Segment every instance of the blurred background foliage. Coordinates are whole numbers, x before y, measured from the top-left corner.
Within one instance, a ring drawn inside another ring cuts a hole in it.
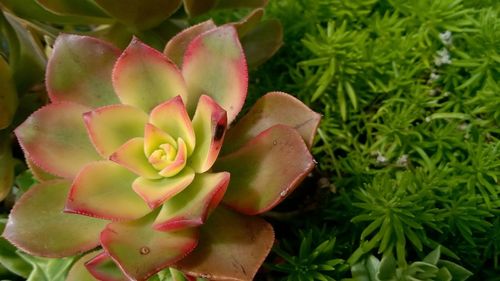
[[[240,21],[252,12],[252,29],[241,37],[251,65],[248,105],[268,91],[281,90],[295,95],[323,116],[313,152],[318,162],[318,168],[288,200],[264,216],[276,226],[277,237],[276,245],[256,280],[500,280],[500,141],[500,2],[496,0],[280,0],[263,1],[253,0],[170,1],[171,7],[151,11],[150,7],[167,1],[123,1],[87,0],[75,5],[64,5],[71,1],[15,0],[0,0],[3,12],[0,16],[0,86],[0,164],[0,184],[4,193],[3,209],[6,214],[16,197],[34,182],[20,158],[10,132],[31,112],[46,102],[43,81],[44,66],[55,36],[60,32],[87,34],[104,38],[123,48],[133,34],[159,49],[177,30],[213,17],[217,24]],[[53,268],[66,268],[73,260],[45,260],[29,257],[3,242],[0,249],[1,274],[10,280],[23,280],[35,274],[37,280],[59,280],[61,273]],[[165,270],[153,280],[174,280],[173,273]],[[136,8],[137,3],[148,3],[143,9]],[[152,13],[148,21],[137,20]],[[282,43],[283,47],[269,60]]]

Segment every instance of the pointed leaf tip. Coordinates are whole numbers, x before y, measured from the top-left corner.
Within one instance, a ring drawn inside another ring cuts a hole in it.
[[[198,173],[202,173],[210,169],[217,158],[221,149],[228,123],[226,111],[217,104],[210,96],[202,95],[199,100],[199,102],[192,122],[196,137],[197,144],[191,156],[189,165]]]
[[[134,37],[131,42],[118,59],[114,67],[112,75],[114,89],[122,103],[136,106],[149,113],[154,107],[171,98],[180,95],[184,101],[187,101],[187,92],[186,85],[182,76],[176,65],[158,51],[148,46],[135,37]]]
[[[248,76],[246,61],[236,30],[233,26],[225,25],[208,31],[201,34],[191,41],[184,56],[182,72],[188,86],[189,99],[187,105],[188,110],[191,114],[194,111],[200,95],[205,94],[213,98],[227,112],[228,124],[232,122],[240,111],[243,105],[247,94]]]
[[[204,223],[210,213],[221,201],[229,183],[230,175],[226,172],[220,173],[209,173],[197,174],[192,183],[184,190],[180,193],[164,203],[160,212],[153,225],[155,229],[163,231],[169,231],[182,228],[198,226]]]

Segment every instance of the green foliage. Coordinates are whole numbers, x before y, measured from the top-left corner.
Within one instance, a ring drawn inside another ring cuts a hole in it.
[[[268,265],[269,268],[286,274],[285,280],[296,281],[309,280],[330,281],[337,280],[338,276],[348,269],[348,266],[343,259],[335,258],[336,251],[335,247],[336,241],[335,237],[325,240],[321,239],[325,234],[325,229],[318,231],[311,230],[306,233],[301,232],[300,235],[302,238],[297,254],[296,252],[297,246],[289,243],[290,242],[284,239],[283,243],[273,249],[273,252],[279,257],[277,262]]]
[[[393,255],[401,268],[408,268],[408,260],[417,260],[439,244],[444,255],[457,259],[456,263],[474,272],[476,280],[488,280],[499,273],[499,178],[500,72],[500,5],[498,1],[432,0],[352,0],[295,1],[287,0],[269,3],[268,13],[279,18],[285,25],[285,48],[263,68],[268,72],[277,73],[271,79],[259,76],[257,90],[273,88],[277,82],[324,115],[313,152],[319,164],[320,172],[328,178],[335,193],[322,199],[317,213],[333,232],[322,241],[348,236],[353,239],[337,239],[337,247],[345,250],[335,257],[347,260],[351,265],[367,260],[370,254]]]
[[[420,261],[417,261],[410,264],[398,265],[392,254],[384,255],[381,261],[374,256],[370,256],[363,260],[353,265],[351,268],[353,278],[347,280],[356,281],[366,280],[381,281],[394,281],[398,280],[405,281],[448,281],[452,280],[463,281],[470,277],[472,273],[464,268],[452,262],[441,259],[441,249],[438,247]]]

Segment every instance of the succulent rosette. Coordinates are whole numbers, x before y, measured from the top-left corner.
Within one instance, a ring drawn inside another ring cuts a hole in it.
[[[60,35],[56,41],[47,67],[46,84],[51,103],[35,112],[14,131],[34,174],[41,181],[20,198],[11,212],[3,236],[22,250],[34,255],[49,257],[73,256],[85,253],[69,273],[68,280],[145,280],[165,267],[176,268],[188,276],[203,277],[214,280],[251,280],[271,248],[274,238],[273,228],[257,215],[270,209],[283,200],[306,176],[315,165],[309,149],[321,116],[288,94],[277,92],[265,94],[236,124],[232,124],[243,106],[247,92],[247,66],[235,27],[229,25],[216,27],[209,21],[187,29],[172,38],[162,53],[134,39],[123,52],[108,43],[89,37],[73,35]]]

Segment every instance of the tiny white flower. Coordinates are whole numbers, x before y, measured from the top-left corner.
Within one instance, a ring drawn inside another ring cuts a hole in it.
[[[451,45],[452,43],[452,33],[448,30],[444,32],[439,34],[439,37],[443,44],[447,46]]]
[[[434,63],[438,66],[444,65],[447,64],[451,64],[452,61],[451,60],[450,55],[447,49],[446,48],[442,48],[444,49],[437,51],[437,55],[434,60]]]
[[[401,166],[407,166],[409,157],[407,154],[403,154],[402,157],[401,155],[397,161],[397,164]]]
[[[379,162],[377,163],[383,164],[387,162],[387,158],[385,158],[378,150],[377,155],[376,161]]]
[[[430,76],[429,80],[434,81],[438,80],[440,77],[440,75],[433,72],[430,74]]]
[[[430,117],[426,117],[425,120],[425,121],[429,123],[431,120],[431,118]]]

